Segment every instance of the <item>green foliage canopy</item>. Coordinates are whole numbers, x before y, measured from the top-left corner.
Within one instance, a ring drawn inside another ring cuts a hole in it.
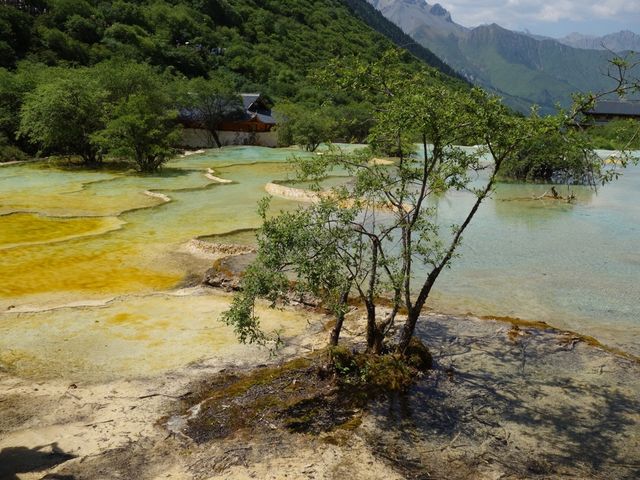
[[[50,82],[40,84],[35,90],[27,95],[20,113],[20,122],[19,135],[24,136],[43,149],[66,155],[79,155],[86,164],[95,164],[101,161],[100,151],[92,139],[92,135],[102,128],[106,94],[97,81],[83,71],[70,73]]]
[[[279,144],[284,145],[288,145],[297,144],[307,151],[312,152],[316,150],[321,144],[336,138],[337,123],[335,119],[335,112],[329,107],[324,106],[320,107],[315,107],[302,105],[288,104],[279,106],[276,115],[279,124],[277,131]]]

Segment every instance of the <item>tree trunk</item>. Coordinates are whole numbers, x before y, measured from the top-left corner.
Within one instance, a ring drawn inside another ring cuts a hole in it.
[[[215,145],[217,148],[221,148],[222,146],[221,142],[218,135],[217,130],[213,129],[210,129],[209,132],[211,136],[214,141]]]
[[[340,306],[339,312],[336,316],[336,323],[334,327],[331,332],[330,336],[329,345],[332,346],[338,346],[339,340],[346,313],[346,309],[344,308],[346,305],[348,300],[350,288],[343,292],[340,298],[341,305]]]
[[[368,349],[369,353],[376,355],[380,355],[383,351],[384,341],[384,332],[376,325],[372,340],[370,345],[368,345]]]
[[[337,346],[339,342],[339,339],[344,320],[345,314],[341,314],[336,317],[336,323],[331,332],[330,336],[329,345],[333,347]]]
[[[375,346],[378,341],[377,337],[378,335],[376,321],[376,311],[375,304],[370,303],[372,302],[365,301],[365,304],[367,312],[367,351],[373,351]]]
[[[444,261],[440,266],[434,269],[429,275],[419,294],[413,307],[409,309],[406,322],[405,322],[398,347],[398,351],[403,354],[404,354],[415,332],[416,325],[427,299],[434,284],[443,268],[446,263]]]
[[[403,328],[398,348],[399,353],[404,354],[410,342],[413,337],[415,330],[421,311],[421,306],[419,309],[417,306],[409,311],[408,316]]]
[[[90,167],[94,167],[98,166],[102,164],[102,156],[98,154],[98,152],[93,149],[89,147],[80,155],[85,165]]]

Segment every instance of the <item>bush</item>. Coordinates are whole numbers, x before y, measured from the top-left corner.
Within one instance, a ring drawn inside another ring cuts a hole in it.
[[[433,359],[428,347],[417,338],[413,337],[410,342],[406,350],[405,355],[408,364],[420,371],[425,371],[430,370],[433,366]]]
[[[428,348],[418,339],[413,338],[404,355],[395,352],[382,355],[355,352],[344,346],[331,347],[329,351],[330,361],[341,382],[362,387],[373,392],[388,391],[404,391],[412,385],[420,372],[424,372],[432,368],[433,360]]]
[[[23,151],[16,146],[9,144],[7,138],[3,135],[0,134],[0,163],[15,161],[26,161],[29,157]]]

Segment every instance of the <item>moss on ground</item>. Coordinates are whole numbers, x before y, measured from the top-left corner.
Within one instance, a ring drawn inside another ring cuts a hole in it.
[[[381,395],[407,390],[419,375],[419,371],[431,366],[431,358],[427,349],[419,343],[413,343],[407,357],[391,354],[378,356],[357,352],[345,347],[338,347],[295,359],[276,367],[261,367],[246,373],[229,372],[221,374],[199,387],[199,392],[182,405],[184,413],[196,411],[196,415],[191,415],[184,433],[199,443],[228,437],[245,432],[268,431],[282,429],[292,432],[317,434],[339,430],[353,430],[359,426],[362,413],[370,402]]]

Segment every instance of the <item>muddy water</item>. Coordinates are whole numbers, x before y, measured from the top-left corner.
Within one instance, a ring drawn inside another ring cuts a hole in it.
[[[265,195],[264,186],[270,181],[287,179],[290,172],[286,160],[295,150],[239,147],[176,159],[159,175],[148,176],[103,172],[69,171],[32,164],[0,167],[0,313],[0,366],[28,376],[50,375],[68,365],[67,371],[141,374],[157,371],[235,346],[234,338],[215,319],[228,299],[198,297],[192,302],[174,295],[160,294],[178,287],[188,273],[206,268],[206,262],[177,253],[190,239],[257,227],[256,202]],[[640,259],[637,247],[640,237],[640,169],[633,168],[619,181],[602,189],[598,195],[580,189],[576,205],[531,199],[544,193],[546,186],[500,185],[494,198],[486,203],[466,236],[461,258],[444,274],[429,306],[435,310],[486,315],[507,315],[540,320],[595,336],[604,341],[640,353],[637,339],[640,332]],[[444,223],[454,222],[471,199],[457,193],[442,201],[439,213]],[[296,203],[275,197],[274,210],[293,208]],[[76,306],[48,311],[50,307],[70,304]],[[228,179],[233,183],[218,183],[210,177]]]

